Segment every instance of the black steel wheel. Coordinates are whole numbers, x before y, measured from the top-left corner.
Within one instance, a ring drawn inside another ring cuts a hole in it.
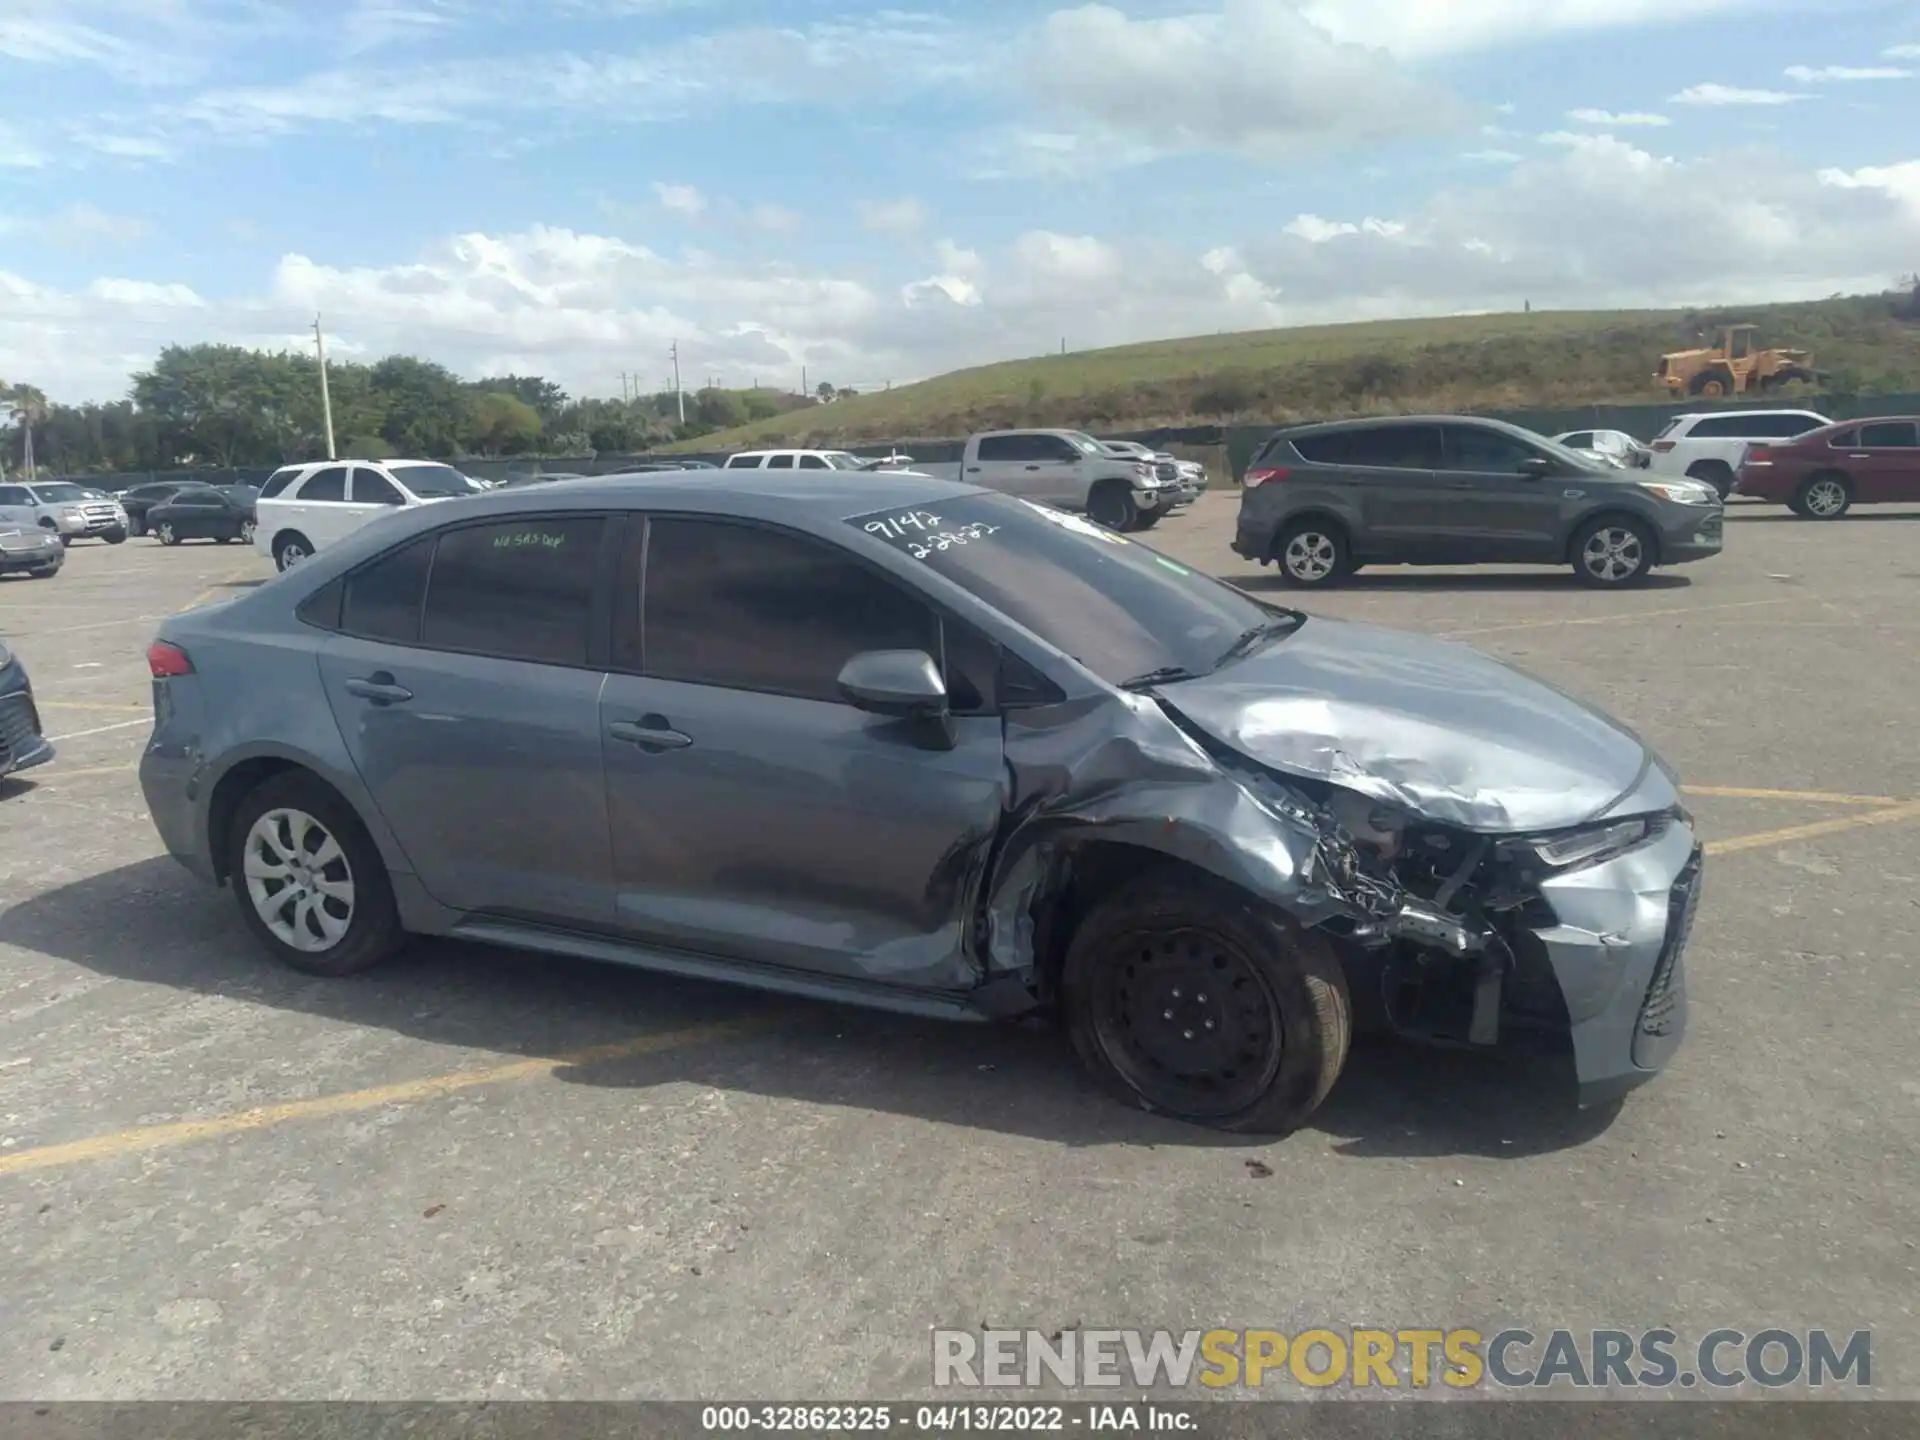
[[[1123,533],[1135,528],[1141,512],[1125,482],[1110,480],[1101,482],[1095,486],[1088,500],[1088,516],[1096,523],[1110,530]]]
[[[1350,1036],[1350,1007],[1341,966],[1325,940],[1263,910],[1236,891],[1202,881],[1122,892],[1094,909],[1076,932],[1063,970],[1062,991],[1070,1036],[1083,1063],[1105,1087],[1142,1108],[1215,1129],[1280,1134],[1297,1127],[1323,1101],[1343,1066]]]

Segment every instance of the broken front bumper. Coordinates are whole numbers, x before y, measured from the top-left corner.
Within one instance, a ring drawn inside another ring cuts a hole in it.
[[[1582,1105],[1611,1099],[1652,1078],[1670,1061],[1684,1034],[1687,1015],[1684,956],[1700,894],[1703,852],[1690,826],[1676,819],[1659,838],[1611,861],[1550,878],[1539,889],[1557,923],[1528,931],[1541,946],[1561,990],[1569,1024]]]

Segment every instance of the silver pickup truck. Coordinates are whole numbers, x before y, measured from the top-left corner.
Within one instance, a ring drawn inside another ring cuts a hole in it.
[[[1114,454],[1099,440],[1074,430],[1035,429],[986,432],[970,436],[959,464],[913,465],[913,471],[959,481],[1080,513],[1115,531],[1145,530],[1194,501],[1196,492],[1177,478],[1162,475],[1154,463]]]
[[[117,545],[128,537],[128,517],[120,503],[100,492],[69,481],[40,481],[30,482],[0,482],[0,506],[16,514],[31,513],[31,525],[56,535],[63,546],[82,538],[98,538]]]

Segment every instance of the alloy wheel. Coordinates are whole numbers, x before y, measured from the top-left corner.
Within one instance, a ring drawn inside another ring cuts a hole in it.
[[[162,522],[158,527],[156,533],[159,542],[163,545],[172,545],[177,543],[177,535],[171,522]]]
[[[294,949],[312,954],[331,949],[346,936],[354,916],[355,886],[351,866],[341,845],[319,820],[301,809],[281,808],[265,812],[251,826],[243,847],[243,873],[249,899],[262,922],[275,937]]]
[[[282,545],[277,556],[278,568],[282,571],[290,570],[307,558],[307,553],[304,547],[297,542],[289,541]]]
[[[1292,536],[1285,548],[1282,559],[1288,573],[1298,580],[1310,583],[1321,581],[1332,573],[1338,561],[1338,552],[1332,537],[1320,532],[1304,531]]]
[[[1615,526],[1596,530],[1589,538],[1582,552],[1582,564],[1589,574],[1598,580],[1610,584],[1623,582],[1637,573],[1644,563],[1644,549],[1640,537],[1631,530],[1624,527]]]
[[[1830,518],[1843,512],[1849,503],[1845,485],[1834,479],[1822,479],[1812,482],[1806,489],[1804,502],[1807,510],[1817,518]]]
[[[251,544],[255,536],[255,523],[249,520],[241,523],[238,534],[239,539],[245,543]]]

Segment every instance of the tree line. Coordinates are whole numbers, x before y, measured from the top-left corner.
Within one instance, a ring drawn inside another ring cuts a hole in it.
[[[213,344],[168,347],[134,380],[126,400],[73,406],[50,402],[33,385],[0,383],[0,456],[9,473],[22,472],[31,458],[40,470],[68,474],[208,467],[274,466],[327,455],[318,361],[313,356]],[[370,364],[329,360],[326,371],[336,451],[343,458],[630,454],[782,413],[844,393],[822,383],[817,398],[773,391],[714,388],[620,399],[576,399],[540,376],[503,375],[468,382],[437,363],[407,356],[390,356]]]

